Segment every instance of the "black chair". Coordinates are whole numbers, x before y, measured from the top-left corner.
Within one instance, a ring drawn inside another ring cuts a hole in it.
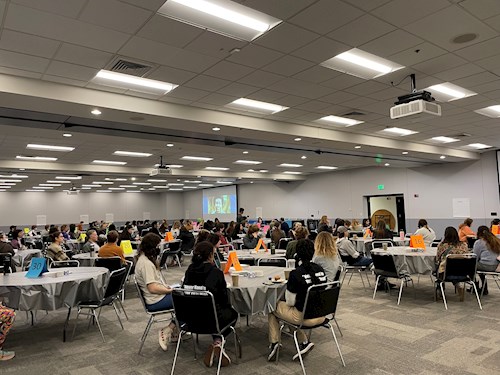
[[[272,257],[268,258],[259,258],[256,265],[261,266],[281,267],[285,267],[287,266],[287,262],[286,258],[282,257]]]
[[[448,310],[446,298],[443,286],[445,282],[451,282],[455,284],[462,282],[471,286],[476,294],[477,301],[481,310],[482,308],[477,288],[474,282],[475,280],[477,265],[477,256],[474,254],[450,254],[446,256],[446,261],[445,270],[441,279],[439,273],[436,282],[440,286],[441,293],[446,310]]]
[[[441,243],[441,239],[437,240],[435,240],[431,242],[430,247],[439,247],[437,246]]]
[[[103,342],[105,342],[104,335],[99,321],[100,311],[98,315],[95,311],[102,308],[102,307],[111,305],[114,309],[122,330],[124,329],[117,309],[115,303],[115,301],[120,299],[121,287],[127,275],[127,269],[124,267],[111,272],[106,285],[103,298],[99,301],[82,301],[78,303],[78,310],[75,324],[73,332],[73,336],[74,336],[80,314],[92,317],[89,321],[89,328],[91,322],[94,320],[98,326]],[[89,313],[83,313],[81,309],[88,309]]]
[[[484,277],[480,295],[482,298],[488,277],[491,277],[495,282],[498,288],[500,289],[500,272],[494,272],[496,271],[491,272],[485,271],[477,271],[478,276],[482,276]]]
[[[52,259],[48,258],[48,268],[51,269],[63,268],[70,267],[79,267],[80,265],[79,261],[77,260],[57,261],[53,261]]]
[[[170,257],[174,258],[177,262],[178,266],[181,267],[181,262],[180,258],[182,242],[183,241],[179,240],[174,242],[168,243],[168,248],[165,249],[162,254],[162,260],[164,256],[165,257],[165,261],[163,265],[165,269],[168,267],[166,261],[168,257]]]
[[[294,340],[302,369],[304,375],[306,375],[306,371],[304,365],[302,356],[300,352],[299,343],[297,337],[298,330],[311,330],[322,327],[330,330],[337,348],[342,364],[345,368],[345,362],[336,336],[333,328],[330,322],[333,320],[338,327],[335,317],[340,290],[340,283],[337,281],[309,286],[306,296],[303,311],[303,318],[299,324],[294,324],[282,319],[277,318],[281,324],[280,331],[280,336],[285,326],[290,327],[293,331]],[[313,326],[308,326],[304,325],[304,320],[319,318],[325,317],[324,321],[317,325]],[[279,348],[281,342],[278,346],[276,361],[279,359]]]
[[[176,319],[180,324],[180,337],[185,333],[216,335],[221,337],[221,348],[217,371],[217,375],[220,373],[222,353],[226,343],[226,337],[224,337],[223,332],[229,329],[234,336],[236,355],[241,359],[241,343],[234,327],[237,321],[237,318],[224,327],[220,326],[219,320],[213,295],[209,291],[188,288],[184,289],[173,289],[172,293],[172,297]],[[178,340],[172,366],[171,375],[174,374],[175,367],[181,340]],[[199,314],[201,310],[204,314]],[[195,349],[195,359],[196,357],[196,347]],[[195,345],[195,339],[192,344]]]
[[[4,273],[4,269],[6,274],[7,273],[11,273],[16,272],[16,268],[14,263],[12,259],[12,255],[9,253],[0,253],[0,273]]]
[[[142,350],[145,341],[153,324],[159,322],[170,321],[174,319],[174,310],[172,309],[168,310],[156,311],[153,312],[148,309],[142,290],[135,279],[136,290],[143,306],[145,312],[149,315],[149,319],[140,341],[141,342],[138,354],[140,354]],[[164,318],[158,319],[156,318],[162,315],[167,315],[165,314],[170,314],[170,318]]]
[[[121,258],[117,256],[113,257],[99,257],[95,258],[94,265],[96,267],[101,267],[108,268],[110,272],[117,270],[123,267]]]
[[[368,275],[366,271],[369,271],[370,266],[362,266],[350,265],[348,261],[350,257],[349,256],[345,256],[339,253],[340,256],[343,263],[341,266],[342,268],[341,272],[343,273],[342,279],[340,284],[343,285],[347,273],[350,273],[350,277],[348,281],[348,286],[351,280],[354,273],[359,273],[364,289],[366,289],[365,282],[363,276],[365,273],[366,281],[371,288],[371,284]]]
[[[372,257],[374,268],[374,272],[376,276],[377,276],[373,296],[374,300],[376,294],[378,285],[382,276],[384,278],[387,289],[390,291],[390,287],[386,284],[388,284],[387,278],[395,278],[401,281],[399,290],[398,301],[398,306],[400,303],[403,287],[405,285],[411,280],[413,288],[415,292],[415,290],[413,281],[409,273],[405,270],[398,270],[395,263],[392,255],[383,253],[372,252]]]
[[[278,249],[285,250],[289,242],[293,240],[292,238],[281,238],[278,245]]]
[[[382,239],[380,240],[374,240],[370,243],[371,245],[371,250],[375,249],[376,248],[383,248],[384,244],[388,244],[386,245],[392,247],[394,246],[394,242],[390,239]]]
[[[473,237],[466,237],[469,250],[470,248],[471,250],[474,246],[474,244],[477,240],[477,238]]]

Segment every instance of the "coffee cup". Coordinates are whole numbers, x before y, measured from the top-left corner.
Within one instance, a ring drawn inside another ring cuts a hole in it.
[[[225,261],[221,261],[220,264],[220,268],[224,273],[225,267],[226,269],[227,262]]]
[[[235,274],[233,274],[232,277],[232,284],[234,287],[238,287],[239,285],[239,275]]]
[[[383,250],[386,251],[388,250],[388,246],[387,243],[383,243]]]
[[[354,234],[353,237],[354,239],[358,239],[358,235],[356,234]]]
[[[292,269],[285,269],[284,271],[285,279],[287,280],[289,279],[290,271],[291,273]]]
[[[286,267],[291,269],[295,269],[296,267],[296,263],[295,259],[288,259],[287,261],[287,265]]]

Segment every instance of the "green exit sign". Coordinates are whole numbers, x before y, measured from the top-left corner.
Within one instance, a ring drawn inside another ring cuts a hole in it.
[[[378,190],[384,190],[385,188],[386,187],[382,184],[379,184],[378,186]]]

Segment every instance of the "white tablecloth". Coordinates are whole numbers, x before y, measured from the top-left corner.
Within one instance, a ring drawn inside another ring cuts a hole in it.
[[[362,254],[368,254],[371,250],[371,242],[376,241],[383,241],[381,240],[375,240],[371,238],[365,238],[360,237],[356,238],[352,238],[350,239],[356,243],[356,245],[357,251]],[[393,237],[392,240],[395,244],[397,246],[409,246],[409,242],[410,240],[409,238],[405,238],[402,240],[398,237]]]
[[[20,250],[16,251],[16,253],[13,257],[13,259],[16,265],[20,265],[23,269],[25,264],[26,263],[33,257],[41,257],[42,255],[41,250],[37,249],[27,249],[25,250]]]
[[[80,264],[80,266],[90,267],[94,266],[95,260],[97,258],[97,254],[89,253],[81,253],[72,256],[72,259],[78,260]],[[137,250],[133,250],[131,254],[125,254],[125,258],[135,257],[137,254]]]
[[[388,253],[394,256],[396,266],[400,269],[405,269],[411,274],[429,274],[435,269],[434,260],[436,256],[437,248],[433,247],[429,247],[422,251],[414,251],[415,249],[403,246],[396,247],[388,247],[388,250],[378,249],[373,250],[373,252],[382,253]]]

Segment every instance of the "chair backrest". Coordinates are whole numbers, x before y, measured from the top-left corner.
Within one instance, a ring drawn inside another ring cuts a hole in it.
[[[274,258],[262,258],[258,259],[257,264],[259,266],[265,266],[282,267],[286,267],[287,263],[286,258],[282,257],[276,257]]]
[[[282,250],[286,249],[286,248],[288,244],[292,239],[293,238],[281,238],[278,245],[278,249],[282,249]]]
[[[50,269],[60,268],[71,267],[79,267],[80,265],[79,261],[77,260],[69,260],[65,261],[53,261],[49,262],[49,265],[48,265]]]
[[[431,242],[430,247],[439,247],[437,246],[441,243],[441,239],[437,240],[435,240]]]
[[[148,232],[149,234],[150,228],[145,228],[143,229],[142,229],[140,233],[141,237],[144,237]]]
[[[303,312],[303,319],[311,319],[325,316],[331,314],[335,315],[340,291],[340,283],[337,281],[313,285],[309,287],[306,295]]]
[[[373,240],[371,243],[371,248],[372,250],[376,248],[382,248],[384,244],[387,244],[387,246],[393,246],[393,241],[389,239],[383,239],[381,240]]]
[[[142,289],[140,287],[137,281],[138,280],[134,280],[137,291],[138,296],[141,302],[144,309],[147,313],[149,313]]]
[[[167,250],[171,252],[178,251],[180,250],[182,244],[182,240],[177,240],[179,241],[172,242],[168,244],[168,248]]]
[[[477,263],[477,256],[474,254],[449,254],[446,258],[446,263],[444,275],[444,280],[459,281],[458,279],[469,280],[473,281],[476,273]]]
[[[108,283],[105,290],[104,299],[116,295],[121,292],[123,282],[127,275],[127,269],[124,267],[120,268],[120,269],[112,271],[109,276]]]
[[[373,262],[374,267],[374,271],[376,275],[380,275],[388,277],[399,277],[399,273],[395,264],[393,256],[390,254],[384,254],[372,252],[371,254]]]
[[[12,255],[9,253],[0,253],[0,269],[3,273],[4,267],[8,267],[6,269],[6,273],[8,269],[8,271],[11,272],[15,271],[15,268],[14,270],[10,269],[12,268]]]
[[[467,240],[468,248],[472,249],[474,245],[474,244],[477,240],[477,238],[472,237],[468,237],[466,238]]]
[[[220,334],[219,324],[213,295],[209,291],[187,288],[182,289],[173,289],[172,293],[172,297],[175,314],[177,320],[183,323],[183,328],[189,332],[201,334]]]
[[[110,272],[117,270],[123,267],[122,265],[121,258],[117,256],[115,257],[101,257],[95,258],[95,259],[94,265],[97,267],[101,267],[108,268]]]

